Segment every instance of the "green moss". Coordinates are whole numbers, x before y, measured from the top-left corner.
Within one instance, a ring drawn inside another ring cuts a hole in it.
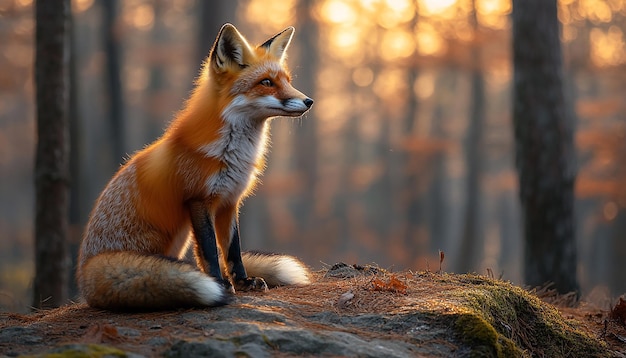
[[[261,336],[265,344],[266,344],[273,349],[278,349],[277,345],[273,342],[265,335],[265,334],[261,335]]]
[[[59,347],[55,349],[50,353],[32,356],[22,356],[25,357],[50,358],[88,358],[93,357],[97,358],[104,357],[128,357],[127,353],[121,350],[108,346],[93,344],[89,344],[85,345],[81,344],[72,344]]]
[[[454,327],[457,332],[459,332],[462,341],[472,348],[471,356],[494,357],[501,357],[501,349],[497,348],[498,335],[494,328],[479,316],[472,313],[460,314],[454,323]]]
[[[602,343],[580,330],[573,322],[565,320],[555,307],[543,302],[525,290],[503,281],[495,280],[475,275],[460,275],[459,281],[467,285],[452,293],[469,312],[458,316],[455,327],[464,342],[471,342],[472,347],[488,347],[492,350],[488,356],[500,357],[519,356],[578,357],[608,357],[606,348]],[[478,350],[476,356],[483,355]]]
[[[453,326],[463,342],[471,347],[470,357],[520,357],[524,355],[521,352],[510,339],[502,336],[495,330],[493,326],[479,315],[471,312],[458,314]]]

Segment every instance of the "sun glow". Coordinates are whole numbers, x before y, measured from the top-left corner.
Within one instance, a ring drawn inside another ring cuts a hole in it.
[[[594,64],[600,67],[619,65],[626,62],[626,45],[624,39],[624,35],[621,29],[613,24],[606,32],[601,29],[597,28],[592,29],[590,36],[591,58]]]
[[[404,0],[386,0],[379,10],[377,15],[377,20],[380,25],[386,29],[391,29],[401,24],[406,23],[412,20],[416,14],[412,1]]]
[[[419,0],[419,11],[425,15],[441,15],[446,12],[452,9],[454,5],[456,5],[458,0]]]
[[[139,5],[131,7],[124,13],[124,18],[126,23],[138,29],[146,31],[152,29],[154,22],[154,7],[150,4],[139,4]]]
[[[476,10],[478,19],[481,25],[487,27],[495,29],[504,29],[508,23],[508,16],[512,10],[510,1],[504,0],[476,0]]]
[[[433,56],[442,55],[446,50],[446,44],[444,40],[434,26],[426,23],[418,24],[417,39],[417,48],[418,52],[422,55],[429,56]]]
[[[355,10],[348,2],[340,0],[330,0],[323,3],[321,7],[321,14],[323,18],[332,23],[339,24],[348,24],[353,23],[357,20],[357,15]]]
[[[415,38],[408,32],[400,30],[391,30],[384,33],[380,49],[382,59],[390,61],[411,56],[414,52],[415,48]]]
[[[360,66],[373,56],[388,63],[406,59],[414,55],[442,57],[448,52],[450,41],[470,42],[475,38],[470,19],[474,10],[480,27],[495,30],[505,30],[510,27],[512,0],[321,0],[314,11],[320,21],[328,25],[322,32],[323,42],[332,49],[332,56],[356,67]],[[579,38],[578,23],[584,20],[588,20],[595,24],[603,24],[612,21],[615,13],[626,11],[626,3],[622,0],[560,0],[558,16],[563,25],[562,40],[567,43]],[[596,66],[613,66],[625,63],[626,49],[623,30],[616,26],[608,28],[592,29],[589,35],[590,43],[590,57]],[[358,83],[365,83],[370,81],[362,80]]]
[[[264,33],[271,33],[282,29],[293,24],[295,17],[295,12],[296,0],[290,0],[274,1],[272,0],[255,0],[247,7],[244,16],[247,21],[259,26]],[[264,14],[272,14],[269,16]]]

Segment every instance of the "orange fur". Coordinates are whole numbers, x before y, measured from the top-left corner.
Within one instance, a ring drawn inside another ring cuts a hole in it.
[[[233,220],[236,220],[238,203],[236,204],[223,206],[218,209],[215,213],[215,229],[217,237],[218,242],[217,243],[222,252],[227,252],[229,247],[232,228]]]

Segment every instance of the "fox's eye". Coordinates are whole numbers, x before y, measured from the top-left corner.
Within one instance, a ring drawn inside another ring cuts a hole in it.
[[[264,86],[269,87],[273,86],[273,82],[269,79],[264,79],[260,81],[260,84]]]

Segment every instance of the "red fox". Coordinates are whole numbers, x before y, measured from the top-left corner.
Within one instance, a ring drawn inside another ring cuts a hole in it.
[[[155,310],[194,306],[218,306],[229,302],[235,290],[267,290],[268,285],[304,285],[310,282],[310,272],[303,263],[292,256],[241,252],[238,219],[238,210],[243,198],[249,194],[264,166],[264,156],[268,134],[268,119],[277,116],[297,117],[305,113],[313,105],[313,100],[291,86],[290,74],[285,63],[286,53],[295,29],[289,27],[257,47],[251,47],[233,25],[225,24],[220,30],[190,97],[162,136],[144,149],[137,152],[120,168],[97,199],[85,231],[79,252],[77,279],[81,294],[90,306],[110,310]],[[189,244],[193,244],[197,267],[181,260]]]

